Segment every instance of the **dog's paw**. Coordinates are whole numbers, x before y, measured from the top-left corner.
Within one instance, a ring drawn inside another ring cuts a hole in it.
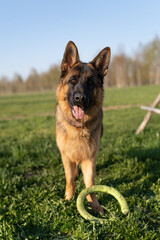
[[[92,210],[94,213],[94,214],[99,215],[103,215],[105,211],[105,209],[99,204],[95,204],[94,202],[90,202],[89,205],[91,206]]]
[[[70,201],[72,197],[73,198],[75,195],[72,193],[70,193],[66,192],[65,195],[65,199],[66,201]]]

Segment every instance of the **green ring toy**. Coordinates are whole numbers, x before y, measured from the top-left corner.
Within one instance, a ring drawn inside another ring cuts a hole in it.
[[[79,195],[77,199],[77,208],[79,212],[85,219],[95,223],[95,222],[99,222],[102,224],[108,221],[107,219],[99,218],[95,217],[87,212],[84,206],[84,201],[86,196],[91,193],[96,192],[104,192],[109,194],[115,197],[119,203],[121,208],[121,210],[123,214],[127,214],[129,213],[129,209],[127,203],[125,199],[117,190],[112,187],[107,186],[103,185],[96,185],[92,186],[83,190]]]

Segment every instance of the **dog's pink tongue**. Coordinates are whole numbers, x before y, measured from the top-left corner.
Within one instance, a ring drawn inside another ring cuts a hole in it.
[[[73,106],[73,114],[76,119],[83,119],[84,115],[84,111],[82,110],[83,109],[77,106]]]

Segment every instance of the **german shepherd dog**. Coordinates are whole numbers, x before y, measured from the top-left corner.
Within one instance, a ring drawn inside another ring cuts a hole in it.
[[[65,199],[69,201],[74,194],[75,189],[74,182],[75,177],[78,176],[78,165],[81,164],[81,168],[83,173],[85,186],[88,187],[94,185],[94,178],[96,171],[96,157],[98,150],[103,129],[102,120],[103,83],[103,78],[107,73],[110,60],[110,48],[108,47],[104,48],[90,63],[84,63],[80,61],[78,51],[76,45],[71,41],[69,41],[66,47],[61,66],[61,75],[56,94],[57,94],[56,125],[56,142],[61,154],[62,161],[64,166],[66,181]],[[91,206],[92,210],[96,213],[103,212],[103,209],[99,203],[94,193],[87,195],[87,199]]]

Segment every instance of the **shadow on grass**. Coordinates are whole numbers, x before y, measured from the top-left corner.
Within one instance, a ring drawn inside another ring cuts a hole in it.
[[[153,184],[156,183],[159,177],[160,173],[160,149],[158,148],[151,148],[145,149],[137,148],[133,148],[126,152],[124,154],[124,158],[123,156],[119,159],[114,161],[110,160],[106,161],[102,164],[97,164],[97,168],[98,172],[113,165],[122,160],[123,161],[125,157],[128,161],[128,163],[132,162],[133,166],[133,170],[129,165],[130,170],[128,172],[127,169],[123,171],[123,167],[122,170],[122,175],[117,174],[117,177],[115,177],[116,173],[113,178],[112,180],[112,173],[109,177],[107,176],[103,176],[103,181],[102,179],[101,184],[110,185],[110,184],[115,187],[121,185],[121,184],[125,184],[129,185],[129,188],[125,190],[125,196],[132,196],[130,195],[139,196],[153,196],[154,194],[152,190],[150,189]],[[134,160],[135,162],[135,167],[134,164]]]
[[[14,232],[12,236],[16,238],[14,239],[45,239],[49,240],[56,239],[69,239],[67,233],[63,233],[59,230],[61,229],[54,229],[53,231],[53,226],[51,226],[51,223],[47,223],[39,224],[32,223],[30,222],[25,226],[17,227],[17,226],[15,227],[16,231],[16,235]],[[60,232],[60,234],[56,234],[59,232]],[[53,222],[52,224],[54,224]]]
[[[131,149],[125,154],[129,157],[137,157],[139,161],[146,161],[147,158],[149,158],[155,161],[160,161],[160,148],[151,148],[145,149],[137,148],[133,148]]]
[[[148,174],[149,174],[150,180],[152,180],[152,182],[154,182],[158,179],[160,172],[160,148],[156,148],[142,149],[133,148],[126,153],[127,157],[132,158],[137,158],[138,160],[138,162],[140,162],[144,163],[143,175]]]

